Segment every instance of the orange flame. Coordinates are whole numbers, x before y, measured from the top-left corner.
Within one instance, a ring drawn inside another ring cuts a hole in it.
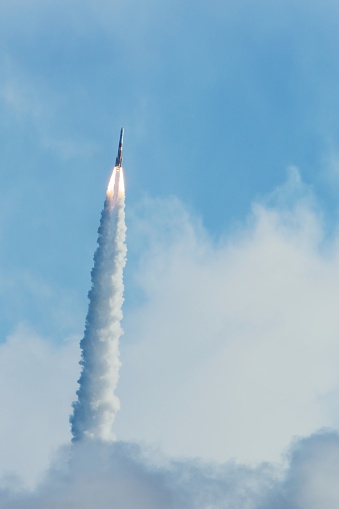
[[[109,195],[113,196],[113,198],[117,199],[124,196],[125,194],[125,190],[123,170],[122,167],[114,167],[111,177],[108,184],[106,193],[109,197]]]

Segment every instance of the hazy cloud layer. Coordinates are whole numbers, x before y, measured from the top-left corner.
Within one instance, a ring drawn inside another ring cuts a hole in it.
[[[117,435],[123,439],[140,438],[156,442],[173,454],[200,455],[224,460],[231,457],[246,461],[276,460],[294,435],[306,435],[321,426],[338,426],[338,405],[339,317],[337,311],[339,279],[339,255],[337,234],[329,235],[324,228],[321,211],[311,191],[301,180],[297,170],[291,168],[288,180],[261,203],[254,204],[249,219],[221,241],[214,241],[177,199],[150,201],[130,219],[129,238],[148,239],[149,244],[136,277],[146,302],[126,316],[122,358],[124,363],[119,388],[122,410],[117,419]]]
[[[31,485],[35,483],[48,464],[57,447],[70,440],[68,420],[70,412],[71,398],[75,396],[77,375],[79,371],[77,364],[79,357],[79,337],[70,338],[62,344],[56,345],[46,339],[41,338],[27,326],[21,325],[0,347],[0,399],[2,408],[0,422],[0,477],[6,476],[3,482],[11,484],[13,475],[20,475],[25,482]]]
[[[284,456],[283,467],[268,465],[250,468],[245,463],[278,460],[295,435],[306,436],[321,427],[338,427],[338,338],[337,289],[339,285],[339,255],[337,235],[326,232],[316,198],[302,181],[297,170],[291,169],[287,181],[268,197],[254,204],[249,218],[221,240],[212,240],[198,219],[177,199],[144,201],[129,217],[130,255],[140,260],[137,270],[129,276],[129,286],[134,286],[140,295],[125,316],[122,356],[123,364],[118,392],[122,403],[115,430],[119,438],[126,441],[105,450],[99,446],[67,448],[59,455],[43,483],[31,494],[20,492],[17,481],[8,472],[16,472],[31,484],[40,477],[57,446],[69,440],[68,417],[76,386],[79,352],[76,342],[54,345],[25,328],[19,328],[0,348],[0,382],[4,413],[1,423],[1,444],[0,471],[3,476],[2,506],[6,508],[73,507],[94,507],[94,497],[102,497],[102,508],[114,501],[120,507],[140,507],[280,509],[335,509],[339,495],[335,483],[339,461],[339,444],[336,432],[322,432],[294,442],[290,453]],[[130,444],[131,440],[156,444],[180,460],[168,459],[156,451]],[[205,461],[183,460],[185,456],[202,456]],[[208,458],[221,460],[219,464],[208,462]],[[226,463],[233,456],[239,463]]]
[[[95,443],[74,445],[61,451],[58,459],[47,474],[44,481],[35,492],[27,493],[14,489],[0,490],[0,504],[5,509],[42,509],[46,507],[56,509],[86,509],[118,507],[124,509],[209,509],[337,509],[339,501],[339,490],[337,480],[339,473],[339,436],[329,432],[317,434],[295,443],[290,452],[290,463],[284,472],[275,470],[266,463],[254,469],[232,463],[221,465],[190,461],[174,461],[134,444],[118,443],[111,445]]]

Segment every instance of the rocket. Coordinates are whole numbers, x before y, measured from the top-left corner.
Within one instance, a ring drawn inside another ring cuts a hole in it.
[[[124,132],[124,128],[121,128],[120,135],[118,150],[118,153],[116,158],[115,167],[119,167],[117,168],[120,169],[122,165],[122,159],[123,142]]]

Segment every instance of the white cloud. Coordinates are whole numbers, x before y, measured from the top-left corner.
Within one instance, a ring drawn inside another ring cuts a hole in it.
[[[338,416],[335,403],[339,389],[337,365],[339,360],[339,319],[337,311],[337,298],[339,283],[339,255],[337,238],[325,239],[323,230],[322,219],[310,190],[302,183],[296,170],[291,170],[288,181],[271,195],[266,204],[255,204],[247,224],[221,243],[214,243],[177,200],[148,202],[147,229],[142,219],[136,230],[151,239],[138,275],[139,283],[148,300],[144,305],[126,317],[126,336],[123,342],[123,365],[119,390],[123,408],[117,419],[117,435],[125,439],[134,438],[158,443],[171,454],[200,456],[223,460],[234,456],[241,461],[277,460],[294,435],[305,435],[322,426],[338,426]],[[132,227],[130,237],[136,234]]]
[[[336,433],[322,432],[299,441],[291,448],[289,462],[285,472],[274,469],[270,464],[264,464],[253,469],[234,463],[219,465],[200,461],[170,460],[156,451],[130,443],[101,444],[97,442],[80,443],[62,449],[38,489],[30,493],[19,490],[0,490],[0,504],[3,509],[43,509],[47,508],[64,509],[92,509],[96,507],[118,507],[122,509],[202,509],[232,509],[236,507],[243,509],[337,509],[339,500],[339,493],[337,480],[339,472],[339,439]]]
[[[78,337],[70,338],[59,346],[40,337],[26,326],[21,324],[0,347],[0,395],[1,407],[0,432],[0,476],[6,475],[6,484],[12,473],[19,474],[27,485],[33,485],[41,473],[47,466],[53,451],[62,444],[70,441],[68,418],[71,409],[70,405],[75,396],[77,373],[76,365],[79,356]]]
[[[338,426],[338,341],[339,321],[336,302],[339,279],[338,240],[324,237],[322,221],[315,199],[293,169],[288,181],[264,203],[255,204],[249,220],[232,235],[219,242],[213,242],[196,218],[177,199],[147,200],[129,221],[129,236],[140,256],[140,263],[134,279],[146,299],[126,314],[122,353],[123,366],[118,390],[122,405],[115,430],[120,439],[144,441],[161,445],[164,450],[176,456],[200,456],[224,461],[234,456],[239,462],[277,460],[294,435],[308,435],[321,426]],[[55,346],[24,327],[19,328],[0,348],[0,397],[4,411],[0,424],[0,474],[7,473],[7,486],[16,482],[8,473],[17,471],[31,486],[46,467],[53,450],[70,439],[68,418],[76,387],[79,352],[76,340]],[[310,495],[315,500],[327,500],[322,487],[327,485],[320,475],[318,489],[312,479],[323,463],[310,464],[309,481],[305,486],[298,480],[298,492],[291,494],[289,476],[299,480],[299,474],[294,472],[296,460],[293,455],[284,484],[273,484],[274,508],[286,507],[275,501],[298,498],[306,509]],[[261,468],[253,474],[261,485],[272,484],[271,473],[262,474]],[[199,479],[207,474],[204,466],[183,462]],[[325,463],[336,461],[336,453],[330,457],[325,446],[319,445],[319,455],[325,454]],[[195,485],[190,479],[181,486],[192,504],[190,487]],[[172,475],[161,469],[155,474],[165,478],[166,491]],[[125,460],[106,476],[120,476]],[[227,495],[224,506],[207,500],[204,507],[229,507]],[[85,474],[78,481],[78,488],[68,480],[70,490],[82,489]],[[300,442],[303,451],[312,446],[312,439]],[[146,474],[137,475],[137,486],[143,486]],[[232,483],[221,474],[223,490]],[[149,460],[141,461],[141,471],[149,469]],[[327,435],[318,435],[320,444],[327,443]],[[227,471],[231,478],[239,475],[229,466]],[[216,466],[207,466],[207,472],[220,472]],[[321,508],[332,509],[334,502],[327,502]],[[55,488],[54,472],[48,482]],[[155,460],[161,465],[163,460],[154,452]],[[73,492],[67,495],[71,501],[77,500]],[[331,500],[338,500],[335,488]],[[312,495],[311,489],[317,489],[317,497]]]

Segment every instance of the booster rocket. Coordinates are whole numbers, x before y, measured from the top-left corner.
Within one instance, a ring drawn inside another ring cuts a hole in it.
[[[122,158],[123,142],[124,132],[124,128],[121,128],[120,135],[118,150],[118,153],[116,158],[115,167],[121,168],[122,164],[123,156]]]

